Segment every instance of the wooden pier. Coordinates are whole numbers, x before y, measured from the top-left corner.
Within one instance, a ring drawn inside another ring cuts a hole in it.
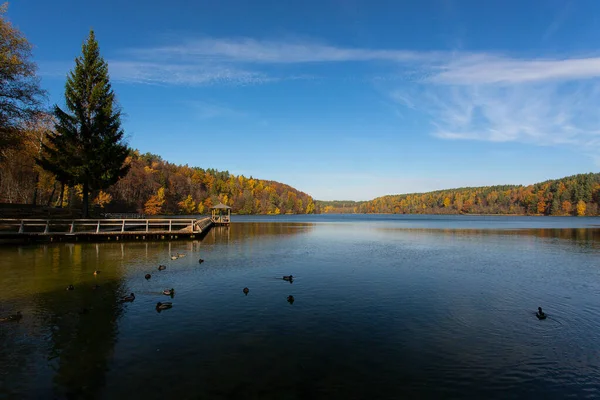
[[[182,219],[178,218],[170,219],[52,219],[0,219],[0,242],[25,241],[63,241],[67,242],[80,241],[163,240],[194,239],[202,238],[210,229],[214,223],[211,217],[206,217],[201,219]]]

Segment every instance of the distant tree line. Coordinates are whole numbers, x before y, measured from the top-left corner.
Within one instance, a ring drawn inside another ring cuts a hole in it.
[[[526,186],[508,186],[472,187],[444,190],[425,193],[383,196],[364,203],[359,206],[357,212],[364,213],[429,214],[506,214],[529,215],[549,215],[558,216],[565,215],[592,216],[599,215],[600,209],[600,173],[590,173],[576,175]]]
[[[341,200],[326,201],[320,200],[316,200],[316,208],[318,213],[344,214],[349,213],[358,213],[360,205],[366,202],[361,201]]]

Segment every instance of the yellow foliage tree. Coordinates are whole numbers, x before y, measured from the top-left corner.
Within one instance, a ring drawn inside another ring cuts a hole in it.
[[[451,198],[445,197],[443,201],[443,204],[445,208],[448,208],[451,204],[451,200],[449,199]]]
[[[580,200],[577,204],[577,215],[580,216],[584,216],[586,212],[586,204],[584,201]]]
[[[156,215],[160,214],[165,203],[165,189],[162,187],[158,189],[157,194],[151,196],[149,200],[145,204],[144,210],[146,214],[151,215]]]
[[[309,200],[309,201],[306,208],[306,214],[310,214],[314,212],[315,208],[315,206],[312,200]]]
[[[203,214],[205,209],[205,207],[203,203],[201,202],[199,202],[197,206],[197,210],[199,214]]]
[[[196,209],[196,204],[191,195],[190,193],[185,199],[178,203],[180,209],[183,213],[188,215],[193,214],[195,213]]]
[[[98,206],[103,209],[104,207],[112,201],[112,196],[108,193],[105,192],[101,190],[96,197],[93,202],[93,204]]]

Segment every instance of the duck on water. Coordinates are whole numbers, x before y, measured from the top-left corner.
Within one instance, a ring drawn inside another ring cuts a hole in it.
[[[156,306],[156,307],[157,312],[161,312],[160,311],[172,308],[172,303],[170,302],[158,302]]]
[[[546,319],[547,317],[547,315],[543,312],[541,307],[538,307],[538,311],[536,313],[536,317],[540,320]]]
[[[129,296],[125,296],[121,298],[120,302],[122,303],[129,302],[133,302],[135,299],[135,294],[131,292]]]

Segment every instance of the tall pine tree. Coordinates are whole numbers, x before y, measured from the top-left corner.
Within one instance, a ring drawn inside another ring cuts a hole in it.
[[[48,144],[43,146],[42,157],[37,161],[43,168],[55,174],[59,181],[69,186],[81,185],[83,196],[83,218],[88,217],[89,192],[105,189],[114,184],[127,173],[129,166],[124,164],[129,151],[123,140],[124,133],[121,127],[121,113],[115,101],[115,95],[109,82],[108,65],[100,55],[98,43],[95,38],[94,31],[90,31],[89,37],[82,47],[82,55],[75,60],[76,66],[68,75],[65,87],[66,112],[55,104],[54,111],[56,132],[48,135]]]

